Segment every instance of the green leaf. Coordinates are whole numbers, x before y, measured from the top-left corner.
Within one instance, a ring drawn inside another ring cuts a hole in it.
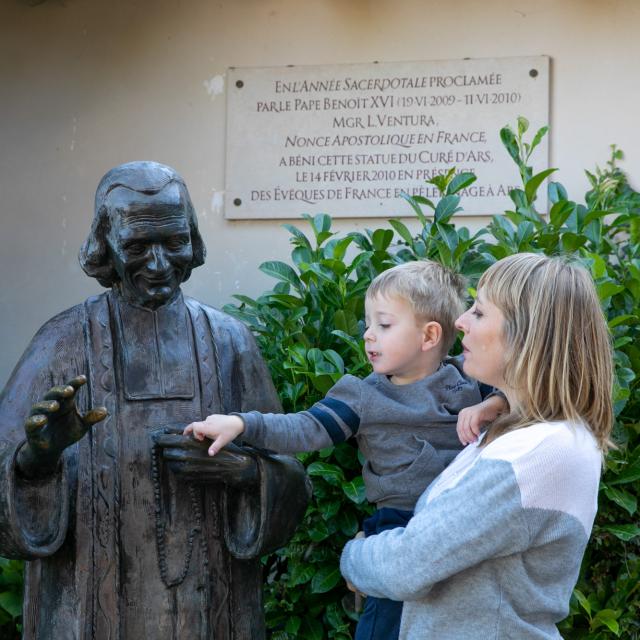
[[[348,247],[355,239],[353,236],[347,236],[340,239],[333,239],[328,242],[325,249],[327,256],[336,260],[343,260]]]
[[[0,607],[9,613],[14,619],[22,615],[22,596],[13,591],[6,591],[1,593],[0,594]]]
[[[627,466],[623,467],[621,471],[612,479],[607,479],[607,484],[610,485],[626,484],[640,479],[640,457],[637,457],[632,463]]]
[[[290,573],[289,582],[290,586],[295,586],[309,582],[315,573],[315,569],[313,565],[301,562],[294,563]]]
[[[340,373],[344,373],[344,362],[341,356],[335,351],[331,349],[328,349],[323,352],[324,358],[330,362],[334,367],[336,371]]]
[[[334,332],[337,330],[343,334],[346,333],[349,337],[359,333],[358,318],[351,312],[340,309],[333,315],[333,325],[337,328],[332,333],[335,335],[341,335]]]
[[[337,336],[343,340],[358,354],[363,353],[363,348],[361,342],[347,333],[341,330],[334,330],[330,333]]]
[[[322,623],[316,619],[307,616],[303,619],[302,626],[302,631],[304,640],[324,640],[324,629]]]
[[[525,192],[527,199],[529,203],[533,203],[536,198],[537,191],[542,182],[550,175],[558,169],[550,168],[539,173],[535,175],[530,179],[526,183],[525,188]]]
[[[609,320],[608,324],[610,329],[612,329],[620,325],[627,325],[636,324],[638,321],[638,316],[629,314],[625,314],[623,315],[617,316]]]
[[[571,232],[566,232],[562,234],[561,239],[562,246],[565,252],[572,253],[585,244],[587,240],[586,236],[581,235]]]
[[[524,117],[520,116],[518,117],[517,118],[517,123],[518,133],[519,137],[522,137],[529,127],[529,121]]]
[[[555,204],[559,202],[568,200],[568,195],[563,185],[557,182],[548,182],[548,196],[550,201]]]
[[[422,211],[422,210],[414,198],[408,194],[403,191],[400,194],[401,197],[407,201],[414,211],[420,222],[424,226],[426,223],[426,218]]]
[[[573,594],[575,596],[579,603],[589,616],[591,615],[591,606],[588,600],[582,592],[578,589],[574,589]]]
[[[380,251],[384,251],[389,246],[393,239],[393,231],[389,229],[376,229],[372,235],[372,243],[375,250]]]
[[[400,221],[395,219],[388,220],[388,222],[403,240],[409,245],[411,245],[413,241],[413,236],[407,227]]]
[[[307,473],[311,476],[319,476],[321,477],[330,484],[336,486],[340,486],[345,482],[344,475],[341,469],[335,465],[318,461],[311,464],[307,468]]]
[[[312,579],[311,584],[311,589],[313,593],[325,593],[331,590],[340,582],[341,578],[339,567],[331,566],[324,566],[319,569]]]
[[[343,508],[338,514],[336,518],[337,525],[342,533],[349,537],[353,537],[359,529],[359,520],[352,512]]]
[[[462,210],[458,206],[460,201],[460,197],[456,195],[447,195],[439,201],[434,213],[434,220],[440,222],[446,222],[455,212]]]
[[[327,525],[324,521],[320,520],[316,521],[312,527],[308,529],[308,535],[311,540],[315,542],[321,542],[327,539],[331,534]]]
[[[296,635],[301,625],[301,619],[296,616],[291,616],[286,622],[285,627],[285,631],[292,634]]]
[[[461,172],[454,177],[451,181],[447,187],[446,192],[447,195],[453,195],[474,183],[477,179],[474,173],[468,172]]]
[[[362,477],[357,477],[351,481],[342,485],[342,489],[345,495],[353,502],[357,504],[360,504],[364,502],[366,498],[366,492],[364,482]]]
[[[546,126],[542,126],[537,132],[531,144],[530,150],[533,151],[539,144],[547,133],[549,128]]]
[[[550,223],[557,228],[561,227],[572,212],[574,208],[574,203],[566,200],[562,200],[555,203],[551,208],[549,214]]]
[[[515,135],[511,128],[507,126],[500,130],[500,136],[501,140],[507,151],[513,160],[514,160],[518,165],[520,161],[519,150],[515,136]]]
[[[604,489],[605,495],[611,500],[627,511],[632,516],[637,510],[637,498],[625,490],[614,487],[608,487]]]
[[[625,290],[625,287],[616,283],[612,281],[607,281],[597,284],[597,289],[598,295],[600,300],[603,301],[612,296],[622,292]]]
[[[285,263],[280,261],[268,261],[261,264],[259,268],[262,271],[266,274],[292,285],[299,290],[301,286],[301,284],[298,276],[292,267]]]
[[[611,630],[617,637],[620,631],[619,624],[617,620],[620,615],[619,611],[608,609],[602,609],[595,614],[591,621],[590,628],[593,630],[601,626],[605,626]]]
[[[311,249],[311,244],[308,239],[303,232],[296,227],[290,224],[283,224],[282,226],[288,230],[293,236],[296,243],[309,249]]]
[[[621,540],[627,542],[640,535],[640,527],[633,524],[622,524],[618,525],[606,525],[601,527],[601,529],[609,532]]]
[[[326,234],[330,230],[331,226],[331,217],[327,214],[321,213],[317,213],[312,219],[308,218],[317,237],[321,235]]]
[[[412,196],[415,202],[428,206],[432,209],[435,209],[435,206],[433,202],[429,199],[423,196],[417,195],[413,195],[415,196]]]

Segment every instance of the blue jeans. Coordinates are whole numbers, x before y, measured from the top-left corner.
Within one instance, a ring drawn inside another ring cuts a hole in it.
[[[365,602],[365,606],[356,628],[355,640],[398,640],[402,607],[402,602],[368,596]],[[384,507],[378,510],[363,522],[363,529],[366,536],[374,535],[386,530],[405,526],[413,515],[413,511],[408,511]]]

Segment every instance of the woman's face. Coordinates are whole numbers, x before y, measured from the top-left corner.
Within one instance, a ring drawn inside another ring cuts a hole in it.
[[[504,378],[504,360],[506,348],[503,335],[504,316],[499,308],[484,297],[482,290],[479,290],[475,301],[471,308],[461,315],[455,322],[456,328],[464,332],[464,337],[462,342],[464,359],[463,368],[466,374],[480,381],[506,392]]]

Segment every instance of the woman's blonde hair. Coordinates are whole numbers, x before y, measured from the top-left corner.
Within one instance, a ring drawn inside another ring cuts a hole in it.
[[[561,420],[584,422],[594,435],[601,450],[606,451],[612,444],[609,438],[613,421],[612,398],[613,368],[610,335],[591,276],[585,269],[563,258],[524,253],[504,258],[493,265],[483,274],[477,286],[483,297],[498,307],[504,316],[503,337],[506,345],[504,379],[508,387],[514,389],[517,395],[516,406],[511,407],[510,413],[501,417],[490,427],[484,442],[489,443],[504,433],[538,422]]]

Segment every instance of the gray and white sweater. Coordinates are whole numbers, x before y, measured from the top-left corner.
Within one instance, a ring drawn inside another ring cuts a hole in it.
[[[432,480],[441,473],[462,448],[456,433],[457,415],[461,409],[481,402],[492,389],[469,378],[462,373],[462,358],[447,358],[433,375],[407,385],[393,385],[385,375],[373,374],[363,379],[347,374],[330,390],[325,398],[306,411],[290,414],[265,414],[254,412],[238,414],[246,425],[241,439],[253,445],[285,453],[318,450],[354,436],[366,461],[363,470],[367,499],[379,507],[413,510],[417,499]]]
[[[400,640],[435,638],[442,640],[517,640],[560,639],[556,624],[567,615],[570,596],[577,579],[582,558],[595,517],[602,456],[591,433],[583,426],[558,422],[537,424],[505,434],[484,448],[470,444],[421,496],[408,526],[347,543],[341,557],[341,574],[359,590],[370,595],[404,601]]]

